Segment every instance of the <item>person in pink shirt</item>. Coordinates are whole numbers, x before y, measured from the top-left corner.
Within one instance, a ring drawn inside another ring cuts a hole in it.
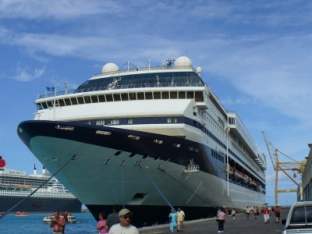
[[[216,218],[218,225],[218,233],[222,233],[224,230],[225,217],[226,215],[225,210],[224,208],[220,208],[217,212],[217,220]]]
[[[99,218],[96,226],[99,234],[107,234],[108,232],[108,228],[105,214],[102,212],[100,212],[98,218]]]

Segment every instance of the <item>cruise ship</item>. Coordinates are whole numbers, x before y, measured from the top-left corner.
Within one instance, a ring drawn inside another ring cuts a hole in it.
[[[184,210],[188,219],[206,217],[219,206],[243,209],[247,206],[262,206],[265,202],[265,158],[258,151],[246,128],[236,113],[227,111],[202,77],[202,68],[193,66],[191,60],[184,55],[156,67],[148,66],[143,68],[130,66],[122,70],[114,63],[108,63],[103,66],[100,74],[91,77],[74,90],[57,91],[53,89],[36,99],[37,110],[34,120],[22,122],[18,127],[18,135],[38,159],[51,171],[55,171],[69,160],[70,162],[56,177],[78,198],[85,204],[95,217],[102,209],[108,214],[113,207],[129,207],[134,213],[135,223],[167,222],[170,207],[178,207]]]
[[[55,178],[48,181],[50,176],[47,170],[45,168],[39,173],[35,167],[32,175],[25,172],[17,170],[9,169],[5,167],[5,161],[0,155],[0,212],[6,212],[22,200],[25,199],[23,202],[10,211],[35,212],[51,212],[58,211],[81,212],[81,202],[76,198]],[[39,189],[39,190],[29,197],[30,194],[43,184],[46,184]]]

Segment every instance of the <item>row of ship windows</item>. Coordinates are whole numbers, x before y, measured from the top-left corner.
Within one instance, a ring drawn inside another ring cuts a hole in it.
[[[95,123],[95,125],[99,126],[110,125],[122,125],[129,124],[127,125],[136,124],[145,124],[150,123],[148,120],[144,121],[136,119],[106,119],[104,120],[97,120]],[[167,124],[176,123],[184,123],[183,121],[179,121],[179,119],[177,118],[167,118],[162,122],[156,122],[159,123],[169,123]],[[91,125],[91,121],[89,124]]]
[[[106,94],[101,95],[83,96],[74,97],[61,99],[52,100],[50,101],[37,103],[37,109],[46,109],[50,107],[57,106],[64,106],[82,104],[94,103],[103,102],[124,101],[135,100],[141,100],[164,99],[195,99],[196,102],[204,102],[203,91],[165,91],[161,92],[157,91],[158,92],[149,92],[127,93]]]
[[[216,151],[212,150],[211,149],[211,153],[212,157],[224,163],[224,157],[217,153]]]

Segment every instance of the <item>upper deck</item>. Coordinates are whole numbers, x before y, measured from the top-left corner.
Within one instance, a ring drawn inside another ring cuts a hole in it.
[[[133,71],[126,71],[116,72],[110,75],[104,74],[94,76],[89,79],[83,83],[76,89],[68,90],[69,89],[61,90],[57,90],[53,89],[46,92],[46,93],[39,96],[39,99],[54,97],[62,95],[73,94],[96,91],[112,90],[123,89],[146,88],[183,87],[204,87],[205,84],[200,77],[198,73],[192,69],[178,69],[169,67],[163,67],[162,69],[158,68],[151,68],[148,70],[143,69],[135,72]]]

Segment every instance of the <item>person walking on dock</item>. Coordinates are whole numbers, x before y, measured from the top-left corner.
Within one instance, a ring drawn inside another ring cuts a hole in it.
[[[225,218],[226,214],[224,208],[220,208],[217,212],[217,220],[216,218],[218,225],[218,233],[220,233],[224,232],[224,228]]]
[[[247,206],[245,210],[247,220],[248,219],[249,220],[251,208],[248,206]]]
[[[177,227],[177,213],[174,208],[172,208],[170,213],[169,215],[169,219],[170,223],[169,226],[170,232],[175,232]]]
[[[98,221],[96,226],[99,234],[107,234],[108,232],[108,227],[106,218],[104,212],[100,212],[98,217]]]
[[[108,234],[139,234],[139,232],[137,228],[135,226],[131,225],[132,214],[131,211],[125,208],[124,208],[119,211],[119,221],[121,221],[117,224],[114,224],[110,229]]]
[[[180,232],[178,231],[183,231],[183,226],[185,218],[185,214],[183,210],[179,208],[178,207],[177,218],[177,231]]]
[[[232,219],[235,220],[236,218],[236,210],[234,209],[232,209],[231,212]]]
[[[270,211],[268,207],[264,207],[262,210],[262,212],[264,219],[264,223],[266,224],[270,222]]]
[[[259,208],[257,207],[255,207],[255,212],[254,217],[257,221],[260,211],[259,213]]]
[[[273,210],[275,217],[275,223],[280,223],[281,210],[279,206],[275,206],[273,209]]]

